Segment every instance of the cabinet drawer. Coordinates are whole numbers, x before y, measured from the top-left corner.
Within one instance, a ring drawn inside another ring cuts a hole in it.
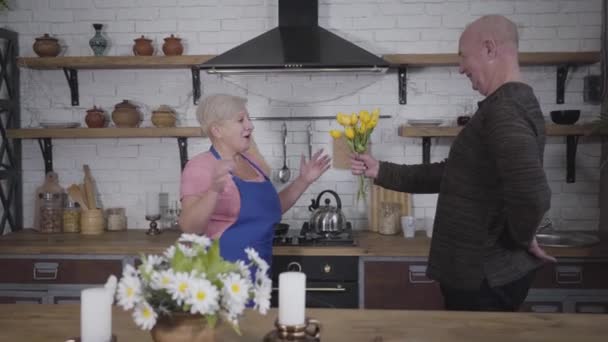
[[[547,313],[559,313],[564,312],[564,307],[563,302],[559,301],[526,301],[520,306],[520,311],[524,312]]]
[[[364,265],[364,307],[367,309],[398,309],[421,310],[438,310],[444,308],[442,295],[438,283],[426,277],[426,262],[419,262],[367,261]]]
[[[3,271],[0,274],[0,283],[47,284],[98,284],[105,283],[109,275],[114,274],[118,276],[122,273],[122,260],[73,259],[0,259],[0,267]]]
[[[568,263],[548,264],[543,266],[537,273],[532,288],[557,288],[604,289],[608,288],[608,278],[604,275],[608,267],[608,263],[601,263],[582,262],[578,263]]]
[[[31,304],[41,304],[45,303],[46,292],[26,291],[0,291],[0,304],[18,304],[22,303]]]

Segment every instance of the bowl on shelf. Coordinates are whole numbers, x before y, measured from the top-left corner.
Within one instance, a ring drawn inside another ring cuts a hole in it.
[[[550,112],[551,118],[555,124],[568,125],[574,124],[580,117],[580,110],[556,110]]]

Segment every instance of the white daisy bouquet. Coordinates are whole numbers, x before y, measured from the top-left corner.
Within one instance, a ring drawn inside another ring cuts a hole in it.
[[[265,314],[269,308],[272,283],[267,274],[269,266],[252,247],[245,250],[248,257],[248,262],[239,261],[235,262],[226,261],[220,256],[219,241],[193,234],[182,234],[175,245],[168,248],[163,255],[142,255],[142,264],[136,269],[129,264],[124,268],[122,277],[118,283],[116,297],[118,305],[127,310],[133,309],[133,317],[137,325],[144,330],[151,330],[161,315],[171,315],[177,312],[202,315],[210,327],[214,327],[220,316],[232,325],[235,331],[240,335],[238,319],[250,301],[261,314]]]

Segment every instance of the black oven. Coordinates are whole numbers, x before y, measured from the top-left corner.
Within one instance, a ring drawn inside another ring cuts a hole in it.
[[[273,256],[272,273],[273,287],[271,304],[275,308],[278,304],[278,278],[280,273],[287,271],[300,271],[306,274],[306,306],[313,308],[358,308],[358,257],[354,256]]]

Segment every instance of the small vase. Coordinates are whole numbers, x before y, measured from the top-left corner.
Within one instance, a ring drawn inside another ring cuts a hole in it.
[[[57,39],[52,37],[45,33],[43,36],[36,38],[33,47],[34,52],[40,57],[56,57],[60,52],[61,48],[59,44]]]
[[[96,32],[94,36],[90,39],[89,44],[93,51],[95,56],[103,56],[104,53],[107,47],[107,42],[106,38],[102,35],[101,31],[103,26],[103,24],[95,23],[93,26]]]
[[[174,313],[170,316],[163,315],[159,317],[155,325],[151,331],[153,341],[158,342],[215,342],[215,330],[207,324],[206,318],[200,315],[195,315],[184,313]]]
[[[87,110],[87,114],[85,117],[85,121],[88,127],[91,128],[102,128],[106,126],[107,120],[106,116],[103,110],[95,106],[91,109]]]
[[[154,48],[152,44],[152,40],[146,38],[142,35],[140,38],[134,39],[135,43],[133,47],[133,51],[134,55],[139,56],[152,56],[154,52]]]
[[[128,100],[124,100],[120,103],[115,105],[115,109],[112,113],[112,120],[118,128],[131,128],[138,127],[140,123],[141,119],[141,115],[136,106],[128,102]]]
[[[170,37],[164,38],[165,43],[164,43],[162,47],[163,53],[167,56],[177,56],[182,55],[183,51],[183,47],[181,43],[181,39],[176,37],[172,34],[171,33]]]

